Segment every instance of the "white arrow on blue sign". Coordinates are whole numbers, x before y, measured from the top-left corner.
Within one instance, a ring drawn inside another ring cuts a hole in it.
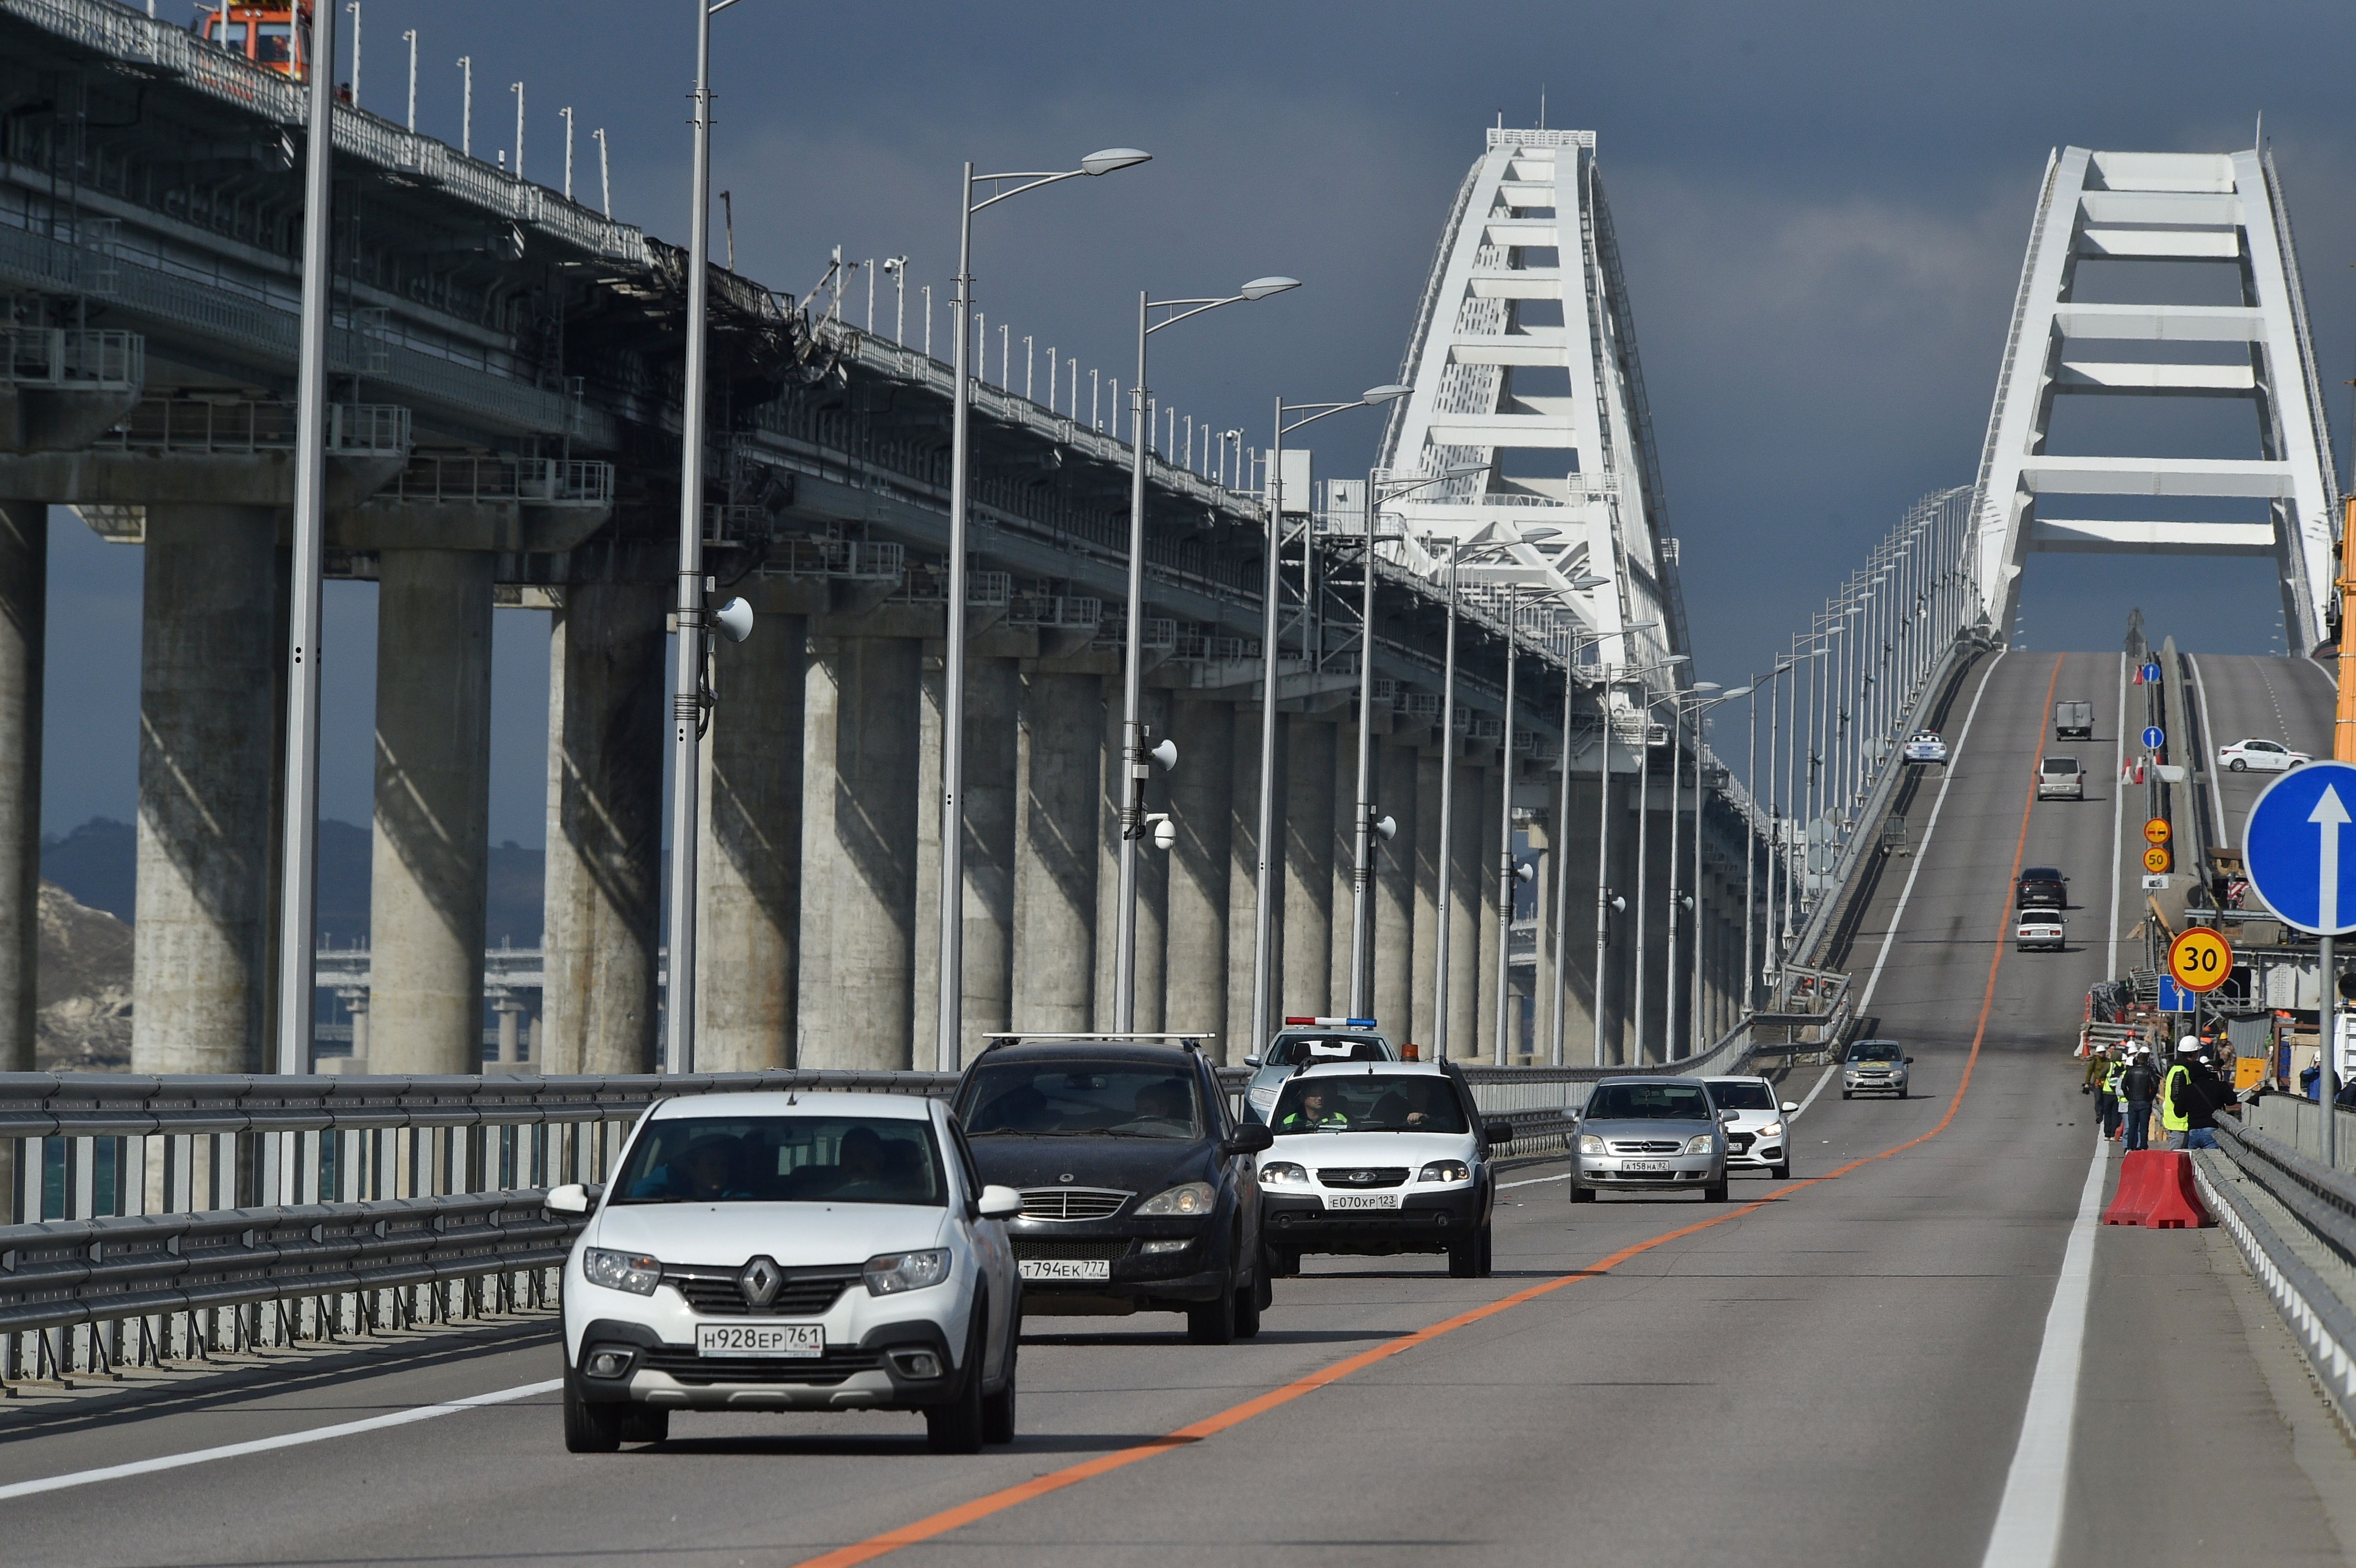
[[[2156,726],[2145,728],[2141,736],[2142,744],[2147,749],[2157,750],[2164,746],[2165,737],[2163,730]]]
[[[2356,930],[2356,833],[2346,833],[2356,801],[2356,765],[2326,761],[2308,763],[2276,777],[2251,809],[2244,834],[2244,860],[2252,884],[2268,907],[2287,923],[2308,933],[2342,934]]]
[[[2160,667],[2156,663],[2147,663],[2141,667],[2140,675],[2144,684],[2156,684],[2160,681],[2162,674]]]

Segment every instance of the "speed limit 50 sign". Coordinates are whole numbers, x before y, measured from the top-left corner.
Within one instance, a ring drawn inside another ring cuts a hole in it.
[[[2168,953],[2167,968],[2180,988],[2202,994],[2214,990],[2229,977],[2233,965],[2233,951],[2228,942],[2212,929],[2193,926],[2176,937]]]

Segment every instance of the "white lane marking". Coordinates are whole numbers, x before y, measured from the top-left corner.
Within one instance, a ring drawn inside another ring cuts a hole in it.
[[[372,1417],[273,1436],[0,1486],[0,1500],[145,1475],[218,1460],[284,1449],[431,1419],[465,1411],[537,1396],[562,1389],[562,1379],[509,1388],[446,1403],[423,1405]]]
[[[1572,1173],[1566,1172],[1556,1175],[1502,1183],[1498,1184],[1500,1189],[1523,1187],[1570,1179]]]
[[[1790,1119],[1794,1120],[1805,1113],[1831,1081],[1839,1067],[1838,1061],[1826,1064],[1826,1069],[1809,1093],[1800,1103],[1796,1110],[1789,1114]]]
[[[1942,784],[1920,844],[1915,848],[1911,867],[1873,968],[1856,1007],[1859,1015],[1865,1012],[1872,1000],[1936,828],[1939,818],[1987,687],[2006,652],[2001,649],[1985,670],[1962,728],[1949,753],[1949,761],[1943,771]]]
[[[2202,748],[2201,769],[2208,776],[2208,789],[2215,834],[2214,843],[2221,846],[2228,843],[2222,812],[2221,783],[2212,761],[2217,745],[2204,684],[2196,657],[2187,655],[2187,661],[2191,669],[2201,717]],[[2116,973],[2115,963],[2112,972]]]
[[[2323,663],[2311,657],[2302,656],[2293,661],[2312,667],[2319,677],[2324,680],[2328,688],[2336,697],[2338,690],[2338,679],[2332,669]]]
[[[2093,1254],[2107,1156],[2106,1145],[2097,1138],[2065,1250],[2002,1500],[1983,1561],[1983,1568],[2050,1568],[2059,1558],[2086,1322],[2090,1305]]]
[[[2116,744],[2116,765],[2114,773],[2113,858],[2111,870],[2111,906],[2108,933],[2105,976],[2117,975],[2122,864],[2123,805],[2126,787],[2126,721],[2127,655],[2121,653],[2119,699],[2115,731]]]

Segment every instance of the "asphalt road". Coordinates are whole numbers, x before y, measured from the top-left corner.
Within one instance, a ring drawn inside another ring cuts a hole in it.
[[[2004,1501],[2062,1260],[2095,1153],[2092,1109],[2068,1056],[2086,985],[2103,971],[2119,824],[2104,769],[2083,803],[2029,804],[2051,691],[2064,682],[2115,699],[2118,656],[2009,654],[1970,671],[1942,725],[1956,750],[1948,778],[1925,768],[1907,805],[1913,853],[1885,864],[1848,958],[1880,1026],[1916,1056],[1914,1098],[1846,1102],[1827,1085],[1797,1121],[1795,1181],[1740,1180],[1731,1204],[1611,1198],[1575,1209],[1547,1167],[1520,1172],[1501,1212],[1494,1280],[1450,1281],[1437,1258],[1377,1268],[1328,1258],[1283,1285],[1258,1340],[1225,1349],[1186,1345],[1177,1319],[1034,1320],[1023,1349],[1022,1441],[972,1458],[927,1455],[916,1416],[678,1416],[670,1444],[605,1457],[564,1455],[553,1394],[532,1395],[414,1424],[0,1501],[0,1534],[10,1560],[82,1563],[740,1563],[858,1562],[907,1531],[893,1561],[1004,1564],[1528,1563],[1978,1564]],[[2264,1312],[2249,1312],[2213,1232],[2096,1233],[2092,1319],[2064,1487],[2063,1561],[2337,1561],[2328,1452],[2300,1452]],[[558,1370],[552,1338],[374,1350],[287,1386],[91,1417],[52,1416],[32,1432],[0,1413],[0,1484],[305,1430],[549,1380]],[[2072,951],[2018,955],[2007,944],[2010,874],[2021,859],[2062,865],[2072,878]],[[2203,661],[2220,730],[2259,721],[2216,661]],[[1806,1069],[1786,1092],[1809,1096],[1820,1070]]]

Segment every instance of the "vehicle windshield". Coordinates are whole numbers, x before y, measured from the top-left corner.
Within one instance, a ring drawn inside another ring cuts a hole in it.
[[[2062,872],[2056,868],[2047,867],[2032,867],[2022,869],[2019,880],[2023,882],[2058,882],[2063,880]]]
[[[1776,1108],[1771,1087],[1762,1083],[1748,1081],[1726,1081],[1713,1080],[1708,1083],[1711,1098],[1719,1108],[1746,1111],[1772,1111]]]
[[[1585,1115],[1589,1120],[1672,1120],[1709,1121],[1714,1119],[1710,1100],[1699,1084],[1640,1083],[1607,1083],[1598,1085],[1591,1093]]]
[[[943,1206],[947,1191],[929,1123],[904,1118],[783,1115],[750,1117],[662,1117],[647,1123],[613,1185],[614,1203],[798,1201]]]
[[[1379,1040],[1365,1034],[1281,1036],[1271,1045],[1263,1065],[1287,1067],[1332,1062],[1392,1061],[1392,1055]]]
[[[1269,1124],[1278,1136],[1325,1131],[1407,1131],[1462,1134],[1469,1129],[1451,1081],[1433,1074],[1373,1073],[1296,1078],[1287,1083]]]
[[[1858,1043],[1851,1051],[1848,1060],[1855,1061],[1895,1061],[1901,1060],[1903,1051],[1897,1042],[1882,1040],[1869,1040]]]
[[[969,1136],[1104,1136],[1188,1140],[1202,1137],[1205,1119],[1192,1074],[1181,1069],[1126,1062],[1102,1063],[1006,1063],[979,1068],[962,1120]]]
[[[2065,774],[2075,773],[2080,771],[2075,759],[2069,757],[2049,757],[2043,760],[2042,770],[2047,774]]]

